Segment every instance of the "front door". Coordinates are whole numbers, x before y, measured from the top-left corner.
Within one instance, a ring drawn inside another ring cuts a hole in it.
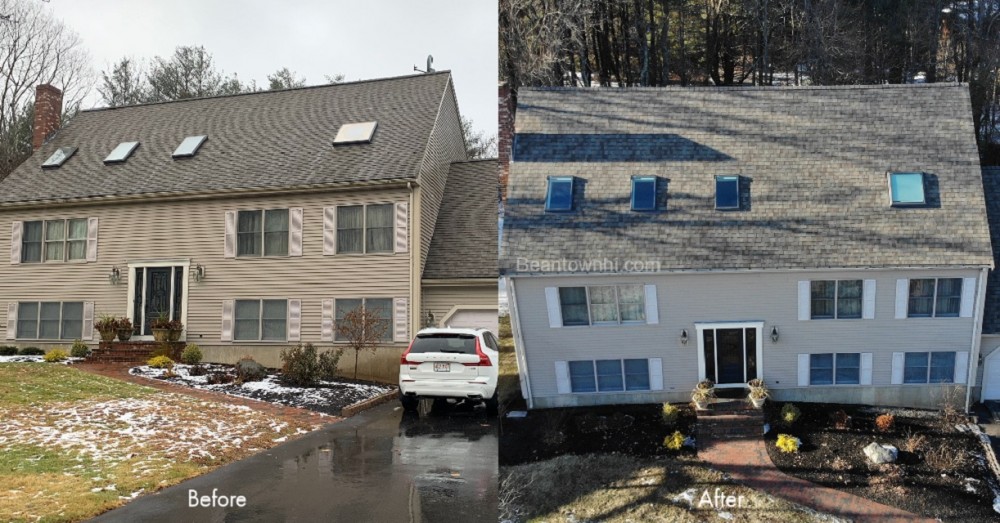
[[[135,269],[135,291],[133,307],[133,320],[136,335],[147,336],[152,335],[151,322],[161,316],[180,321],[185,269],[181,266],[169,267],[140,267]]]
[[[721,325],[699,327],[700,334],[699,345],[701,366],[703,370],[701,379],[709,379],[721,386],[741,386],[750,380],[758,377],[758,339],[761,326],[753,325]]]

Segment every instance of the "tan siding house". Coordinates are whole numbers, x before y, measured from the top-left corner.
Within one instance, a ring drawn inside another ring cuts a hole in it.
[[[11,259],[0,267],[0,332],[11,345],[49,347],[70,344],[75,337],[96,344],[92,320],[102,314],[129,317],[136,326],[132,340],[152,340],[148,321],[163,313],[185,324],[182,340],[200,345],[209,361],[231,362],[248,353],[266,366],[280,366],[279,349],[301,342],[332,348],[344,343],[336,334],[336,324],[346,309],[359,305],[379,310],[391,325],[383,348],[359,362],[359,375],[393,382],[398,370],[398,357],[423,321],[422,270],[433,239],[452,163],[467,161],[451,76],[448,72],[354,83],[83,112],[65,128],[50,133],[44,146],[0,184],[0,221],[10,233],[0,236],[0,247]],[[446,308],[481,299],[482,281],[459,292],[435,301],[435,307]],[[175,157],[174,150],[186,136],[208,137],[192,157]],[[121,163],[103,161],[118,142],[139,141],[139,146]],[[340,144],[334,141],[342,127],[362,123],[370,134]],[[57,167],[41,167],[60,147],[77,149]],[[479,198],[473,211],[495,218],[495,198]],[[469,257],[486,256],[496,272],[494,253],[466,253]],[[395,105],[378,102],[402,97],[409,103]]]

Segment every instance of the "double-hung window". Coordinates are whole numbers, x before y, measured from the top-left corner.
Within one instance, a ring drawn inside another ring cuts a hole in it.
[[[860,384],[860,353],[827,353],[810,355],[810,376],[809,385],[833,385]]]
[[[962,278],[929,278],[927,279],[909,279],[909,293],[907,317],[958,317],[960,313],[962,289]]]
[[[564,326],[595,325],[613,325],[645,322],[645,299],[643,286],[639,284],[581,287],[559,287],[561,312]]]
[[[571,388],[572,392],[612,392],[650,390],[648,359],[629,359],[619,360],[596,360],[572,361],[568,362]]]
[[[18,302],[18,309],[16,339],[58,340],[74,340],[82,337],[83,317],[83,302]]]
[[[24,222],[22,231],[21,258],[22,263],[56,262],[86,260],[86,247],[88,228],[88,219],[52,220]]]
[[[362,311],[373,316],[373,320],[377,322],[378,328],[381,332],[380,341],[391,341],[393,336],[392,327],[393,310],[392,310],[392,298],[354,298],[350,299],[335,299],[335,341],[348,341],[351,337],[347,334],[353,329],[362,329],[362,335],[365,328],[364,322],[354,325],[345,325],[345,321],[349,321],[349,315],[353,310]]]
[[[264,210],[239,211],[237,221],[237,257],[288,256],[289,220],[289,209]]]
[[[953,383],[956,357],[956,352],[905,352],[904,364],[903,383],[910,384],[933,383]]]
[[[863,287],[862,280],[815,280],[810,282],[811,290],[811,319],[858,319],[862,317],[862,299]]]
[[[392,253],[394,248],[394,204],[375,204],[344,206],[337,207],[336,223],[337,227],[337,253],[348,254],[377,253]]]
[[[287,340],[288,329],[287,320],[288,315],[287,300],[272,300],[265,299],[261,300],[235,300],[234,333],[233,339],[239,341],[283,341]]]

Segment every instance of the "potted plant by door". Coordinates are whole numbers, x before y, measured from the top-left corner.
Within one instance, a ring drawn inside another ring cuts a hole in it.
[[[119,340],[123,342],[129,341],[133,333],[133,325],[130,319],[124,317],[116,320],[116,332]]]
[[[766,385],[762,379],[757,378],[751,380],[747,383],[749,390],[748,398],[754,408],[761,409],[769,395],[769,391],[766,386]]]
[[[115,316],[105,314],[101,314],[97,322],[94,323],[94,328],[98,331],[103,342],[113,342],[117,333],[117,320]]]
[[[170,337],[171,323],[172,323],[166,313],[160,313],[157,317],[150,322],[150,328],[156,342],[168,342]]]
[[[171,320],[168,324],[168,328],[169,332],[168,341],[173,342],[178,342],[184,328],[183,324],[178,320]]]
[[[691,396],[697,410],[707,410],[710,399],[715,397],[714,388],[714,382],[706,379],[699,382],[693,390]]]

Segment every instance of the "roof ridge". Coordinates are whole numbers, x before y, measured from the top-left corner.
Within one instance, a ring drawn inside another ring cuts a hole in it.
[[[834,85],[803,85],[771,86],[749,85],[716,86],[712,85],[680,86],[676,85],[660,86],[613,87],[599,86],[588,87],[582,86],[545,86],[533,87],[525,86],[518,90],[531,91],[567,91],[590,92],[604,92],[617,91],[621,92],[638,91],[769,91],[782,92],[816,90],[851,90],[884,89],[935,88],[968,86],[967,82],[936,82],[932,83],[894,84],[856,84]]]
[[[413,74],[389,77],[372,78],[345,82],[331,83],[274,90],[265,90],[227,94],[170,100],[111,107],[98,107],[83,109],[79,112],[84,113],[117,110],[170,104],[177,103],[258,95],[274,94],[325,88],[333,88],[343,86],[389,81],[397,81],[446,74],[451,75],[451,70],[443,70],[427,73]]]
[[[458,164],[468,163],[485,162],[497,162],[499,159],[495,157],[493,158],[479,158],[464,160],[460,160],[452,162],[451,161],[451,165]]]

